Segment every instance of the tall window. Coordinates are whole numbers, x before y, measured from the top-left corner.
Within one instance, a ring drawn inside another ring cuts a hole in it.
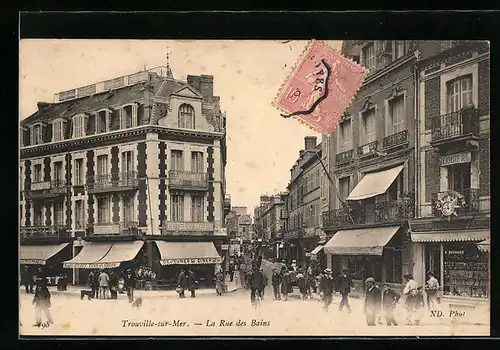
[[[64,183],[63,163],[64,162],[58,161],[58,162],[54,162],[54,179],[57,184],[61,184]]]
[[[124,151],[126,152],[122,152],[121,166],[122,170],[123,173],[127,173],[132,172],[134,168],[133,165],[133,155],[132,151]]]
[[[367,69],[371,71],[375,68],[375,55],[374,46],[373,44],[369,44],[363,48],[363,64]]]
[[[180,222],[184,221],[184,197],[181,195],[175,195],[171,196],[171,221],[180,221]]]
[[[375,108],[372,108],[362,113],[362,126],[363,132],[364,144],[367,144],[375,141],[376,139],[376,127]]]
[[[42,170],[42,165],[40,164],[35,164],[34,167],[34,177],[33,182],[41,182],[43,181]]]
[[[129,223],[133,221],[134,221],[134,217],[133,212],[134,214],[133,207],[134,209],[133,197],[131,196],[124,196],[123,199],[123,220],[125,223]]]
[[[406,54],[407,49],[406,45],[406,41],[396,41],[395,46],[395,59],[397,59],[401,57]]]
[[[73,118],[72,129],[73,127],[73,136],[74,138],[78,137],[82,137],[85,136],[85,126],[84,128],[85,116],[83,115],[78,115]]]
[[[79,230],[85,228],[85,222],[84,209],[83,200],[79,200],[75,201],[75,229]]]
[[[101,133],[109,131],[108,128],[108,112],[106,111],[101,111],[97,113],[96,118],[96,133]]]
[[[171,170],[183,171],[184,169],[183,155],[183,151],[179,150],[172,150],[171,153]]]
[[[316,169],[315,188],[319,188],[321,185],[321,173],[322,169],[318,169],[320,168]]]
[[[106,155],[102,155],[97,157],[97,182],[101,185],[105,186],[107,182],[108,166],[108,156]]]
[[[347,151],[352,149],[352,136],[351,119],[343,121],[340,125],[339,132],[339,139],[338,137],[339,143],[339,153]]]
[[[204,165],[203,162],[203,153],[201,152],[191,152],[191,171],[196,172],[198,173],[203,172]]]
[[[470,188],[471,172],[471,163],[463,163],[461,164],[455,164],[448,167],[448,189],[458,192],[463,194],[463,191]]]
[[[34,226],[43,226],[43,217],[42,213],[43,213],[42,209],[42,205],[39,203],[34,203]]]
[[[350,178],[348,175],[347,177],[339,178],[339,193],[342,199],[344,200],[348,197],[350,190]]]
[[[393,183],[392,183],[387,192],[387,200],[391,201],[400,199],[401,195],[403,191],[403,178],[402,174],[399,174]]]
[[[74,181],[74,185],[79,186],[84,184],[84,176],[83,159],[81,158],[77,159],[75,159],[75,164],[74,175],[75,177]]]
[[[178,122],[178,124],[180,128],[193,129],[195,128],[194,111],[193,107],[187,104],[182,104],[179,109]]]
[[[33,145],[37,145],[42,143],[42,126],[38,124],[32,127],[31,134],[32,141],[31,144]]]
[[[204,220],[204,197],[200,196],[192,196],[191,199],[191,213],[192,221],[195,222],[203,222]]]
[[[472,75],[467,75],[453,80],[447,83],[447,112],[450,113],[459,111],[463,108],[468,106],[473,103],[472,98]]]
[[[402,95],[394,98],[389,101],[389,117],[386,123],[387,125],[387,136],[400,132],[405,130],[405,125],[404,96]]]
[[[56,120],[52,122],[52,141],[60,141],[64,139],[63,132],[63,121],[61,120]]]
[[[315,226],[320,226],[320,207],[319,203],[316,203],[315,206],[315,216],[316,214],[315,222]]]
[[[63,206],[63,202],[58,202],[54,203],[54,215],[55,225],[63,225],[64,223]]]
[[[110,205],[109,198],[107,197],[99,197],[97,201],[98,211],[98,215],[97,219],[98,223],[104,224],[110,222]]]

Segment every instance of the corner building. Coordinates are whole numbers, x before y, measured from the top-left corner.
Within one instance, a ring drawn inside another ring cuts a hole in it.
[[[221,247],[226,244],[225,216],[226,116],[220,109],[220,98],[213,95],[213,75],[189,75],[186,81],[175,80],[169,67],[152,69],[55,94],[55,103],[38,103],[38,111],[21,122],[20,175],[21,265],[43,265],[49,275],[64,268],[73,268],[74,283],[85,283],[89,268],[122,268],[128,266],[148,266],[156,273],[157,283],[166,286],[174,285],[180,267],[189,267],[197,274],[201,284],[211,284],[216,264],[222,264],[227,254]]]

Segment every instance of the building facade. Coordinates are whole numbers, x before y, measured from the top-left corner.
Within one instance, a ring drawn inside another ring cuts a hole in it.
[[[20,193],[21,249],[42,256],[47,255],[51,245],[71,243],[70,256],[75,258],[65,266],[80,267],[74,269],[74,282],[78,283],[83,269],[99,266],[114,266],[123,262],[118,260],[142,255],[145,264],[152,268],[161,279],[172,279],[181,266],[188,265],[201,275],[212,275],[214,264],[220,264],[225,257],[222,247],[227,241],[224,216],[230,205],[225,195],[226,137],[226,118],[220,107],[220,98],[213,95],[213,75],[189,75],[186,81],[175,80],[168,66],[166,69],[145,71],[74,89],[56,94],[54,103],[39,103],[37,112],[21,121],[20,170]],[[140,252],[130,250],[121,242],[143,241]],[[115,261],[105,264],[112,254]]]
[[[440,282],[444,297],[489,299],[489,276],[490,194],[490,65],[489,44],[484,42],[445,41],[440,53],[418,62],[418,93],[420,102],[418,106],[417,170],[417,217],[411,221],[412,239],[414,247],[414,261],[413,274],[418,282],[424,283],[426,271],[432,271]]]
[[[261,239],[265,258],[270,259],[278,259],[281,244],[283,231],[286,225],[286,219],[285,221],[286,212],[285,203],[286,193],[281,193],[274,195],[263,195],[260,200],[260,204],[254,211],[254,228],[256,232],[257,239]]]

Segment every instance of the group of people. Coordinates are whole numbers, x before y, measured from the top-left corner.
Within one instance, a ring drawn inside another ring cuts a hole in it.
[[[184,298],[186,289],[191,292],[191,298],[195,298],[195,292],[198,283],[196,279],[195,273],[190,269],[181,269],[181,270],[178,276],[178,284],[176,290],[180,298]]]
[[[58,290],[67,290],[67,285],[70,283],[67,277],[63,272],[57,276],[46,276],[46,274],[42,268],[25,267],[21,274],[21,284],[25,286],[25,290],[27,294],[34,294],[36,284],[38,279],[43,279],[45,284],[48,285],[51,283],[56,285]]]
[[[118,293],[127,293],[129,302],[132,303],[134,299],[134,291],[136,284],[136,276],[135,271],[129,269],[118,272],[111,270],[102,270],[89,271],[87,283],[91,290],[91,294],[90,297],[96,299],[118,299]]]

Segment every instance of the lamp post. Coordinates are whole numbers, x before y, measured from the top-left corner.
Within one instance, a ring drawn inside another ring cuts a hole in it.
[[[333,180],[328,170],[319,155],[318,151],[314,150],[306,150],[306,153],[311,153],[315,154],[319,161],[331,185],[335,191],[337,198],[339,199],[347,213],[353,225],[354,221],[351,215],[351,209],[347,202],[343,200],[343,199],[340,195],[338,189],[337,189]]]

